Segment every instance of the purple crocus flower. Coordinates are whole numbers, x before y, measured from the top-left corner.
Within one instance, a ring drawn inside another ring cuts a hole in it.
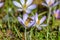
[[[21,17],[18,17],[18,21],[22,24],[24,28],[29,28],[34,25],[35,21],[34,19],[28,17],[28,14],[24,14],[23,16],[23,20]]]
[[[58,19],[60,19],[60,10],[59,9],[55,11],[54,12],[54,16]]]
[[[43,3],[41,4],[47,7],[52,7],[56,6],[59,2],[55,2],[55,0],[45,0],[46,3]]]
[[[4,4],[4,2],[0,2],[0,9]]]
[[[18,11],[23,11],[29,14],[29,12],[30,14],[32,10],[36,8],[36,5],[31,3],[34,1],[32,0],[27,0],[25,3],[25,0],[20,0],[21,4],[15,1],[13,1],[13,4],[19,8]]]
[[[33,17],[32,18],[33,20],[35,16],[36,23],[33,25],[36,26],[38,30],[39,30],[43,29],[40,27],[46,27],[48,25],[46,24],[41,24],[46,20],[46,16],[43,16],[40,21],[38,18],[38,14],[36,13],[37,14]]]

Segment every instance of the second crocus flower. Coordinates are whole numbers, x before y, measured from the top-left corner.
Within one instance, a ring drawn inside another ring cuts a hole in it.
[[[30,14],[32,10],[36,8],[36,5],[31,3],[34,1],[32,0],[27,0],[25,3],[25,0],[20,0],[21,4],[16,1],[13,1],[13,4],[19,8],[18,11],[24,11],[24,12],[29,14],[29,12]]]
[[[36,13],[37,14],[33,17],[32,18],[33,20],[35,16],[35,18],[36,22],[34,26],[36,26],[39,31],[40,29],[41,31],[42,27],[46,27],[48,25],[46,24],[41,24],[46,20],[46,16],[43,16],[39,21],[38,16],[38,14]]]

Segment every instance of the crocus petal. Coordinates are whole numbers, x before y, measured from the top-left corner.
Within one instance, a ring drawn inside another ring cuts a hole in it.
[[[54,4],[55,0],[51,0],[52,4]]]
[[[23,21],[25,22],[27,20],[28,16],[28,14],[23,14]]]
[[[34,19],[36,17],[34,16],[30,17],[30,18]]]
[[[51,1],[49,0],[45,0],[47,4]]]
[[[35,19],[37,23],[38,20],[38,14],[36,12]]]
[[[33,1],[34,0],[27,0],[26,5],[29,6]]]
[[[48,25],[46,24],[42,24],[39,26],[45,27]]]
[[[2,1],[0,4],[0,7],[2,7],[4,3]]]
[[[23,11],[23,9],[17,9],[17,11]]]
[[[36,8],[36,5],[34,4],[32,5],[31,5],[26,9],[32,10]]]
[[[52,5],[55,1],[56,0],[45,0],[47,4],[51,1]]]
[[[54,4],[53,4],[52,8],[53,7],[59,4],[59,2],[57,2]]]
[[[54,10],[54,15],[56,18],[60,18],[60,10],[59,9],[55,11]]]
[[[46,3],[42,3],[42,5],[47,7],[48,5]]]
[[[19,3],[15,1],[13,1],[13,4],[18,7],[21,8],[22,8],[22,5]]]
[[[55,0],[46,0],[46,2],[48,6],[49,7],[50,7],[54,4]]]
[[[46,16],[45,16],[41,18],[40,23],[41,24],[46,20]]]
[[[39,26],[36,28],[39,30],[43,29]]]
[[[20,0],[21,4],[24,5],[25,4],[25,0]]]
[[[58,9],[59,10],[54,10],[54,14],[59,14],[60,10]]]
[[[18,21],[23,25],[24,25],[24,21],[19,17],[18,16]]]
[[[31,13],[31,10],[27,9],[26,8],[26,13],[29,14]]]

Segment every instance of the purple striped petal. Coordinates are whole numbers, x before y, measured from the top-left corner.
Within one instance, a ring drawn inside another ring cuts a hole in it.
[[[31,10],[35,9],[37,5],[33,4],[34,5],[30,5],[27,9]]]
[[[39,30],[43,29],[39,26],[36,28]]]
[[[27,20],[28,16],[28,14],[23,14],[23,21],[25,22]]]
[[[31,10],[27,9],[26,8],[26,13],[29,14],[31,13]]]
[[[24,5],[25,4],[25,0],[20,0],[21,4]]]
[[[0,9],[4,4],[2,1],[0,4]]]
[[[36,17],[34,16],[30,17],[33,19]]]
[[[55,0],[45,0],[46,2],[49,6],[53,4],[54,4]]]
[[[26,4],[28,7],[31,3],[32,5],[33,0],[27,0]]]
[[[47,25],[47,24],[43,24],[39,26],[46,27]]]
[[[24,25],[24,21],[19,17],[18,16],[18,21],[23,25]]]
[[[56,18],[60,18],[60,10],[59,9],[55,11],[54,10],[54,15]]]
[[[17,9],[17,11],[23,11],[23,9]]]
[[[38,20],[38,14],[36,12],[35,19],[37,23]]]
[[[42,5],[47,7],[48,5],[46,3],[42,3]]]
[[[57,3],[53,4],[53,7],[59,4],[59,2],[55,2]]]
[[[13,1],[13,4],[18,7],[21,8],[22,8],[22,5],[19,3],[15,1]]]
[[[41,18],[40,23],[41,24],[46,20],[46,16],[45,16]]]

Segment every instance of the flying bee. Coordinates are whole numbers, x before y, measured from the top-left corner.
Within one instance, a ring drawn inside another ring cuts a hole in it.
[[[30,21],[33,21],[29,16],[25,22],[25,26],[28,27],[28,24],[32,22]]]
[[[32,20],[29,16],[26,21],[31,22],[29,21],[33,21],[33,18]]]

